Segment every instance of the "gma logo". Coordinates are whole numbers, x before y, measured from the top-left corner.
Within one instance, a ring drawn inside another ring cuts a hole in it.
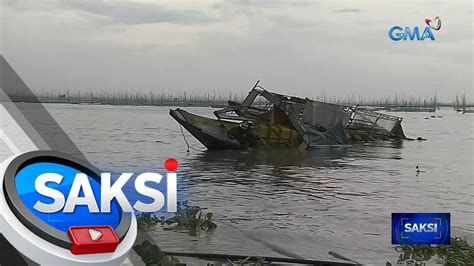
[[[422,33],[420,31],[419,27],[414,27],[412,31],[410,28],[411,27],[407,27],[403,28],[399,26],[394,26],[389,30],[388,34],[389,38],[394,41],[402,41],[400,40],[407,41],[407,40],[414,41],[412,40],[424,41],[425,39],[429,39],[433,41],[435,41],[435,37],[430,27],[425,27]]]

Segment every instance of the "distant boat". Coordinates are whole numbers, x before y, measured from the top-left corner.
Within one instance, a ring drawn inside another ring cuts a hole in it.
[[[455,108],[458,113],[463,113],[461,114],[470,113],[474,113],[474,110],[472,106],[468,106],[467,103],[465,93],[462,97],[461,101],[461,105],[459,102],[458,97],[456,94],[456,99]]]

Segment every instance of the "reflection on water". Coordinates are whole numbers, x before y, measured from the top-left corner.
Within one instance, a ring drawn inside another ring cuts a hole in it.
[[[443,119],[424,119],[427,114],[403,113],[405,131],[410,137],[424,136],[428,141],[391,141],[354,145],[346,147],[312,149],[305,153],[287,149],[273,149],[249,151],[198,151],[204,148],[186,132],[186,137],[194,149],[188,154],[178,125],[168,115],[166,107],[128,107],[61,105],[46,106],[90,160],[104,170],[119,172],[131,171],[135,173],[149,171],[162,172],[164,159],[175,156],[179,161],[180,197],[213,212],[219,226],[215,232],[204,232],[197,236],[165,231],[159,231],[139,236],[143,238],[149,237],[165,249],[251,255],[284,256],[320,259],[331,259],[327,252],[333,251],[362,263],[381,264],[388,260],[395,262],[398,258],[391,245],[390,220],[391,212],[451,212],[454,234],[469,235],[474,232],[473,195],[473,116],[456,114],[450,110],[442,110]],[[213,110],[208,108],[187,108],[191,112],[210,116]],[[417,176],[415,170],[416,165],[426,172]]]

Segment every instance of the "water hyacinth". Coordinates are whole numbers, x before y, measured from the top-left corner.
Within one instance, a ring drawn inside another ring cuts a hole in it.
[[[434,260],[437,264],[452,265],[474,265],[474,246],[472,246],[467,242],[466,238],[456,237],[451,237],[451,245],[401,245],[394,248],[396,252],[400,253],[400,257],[397,263],[400,264],[421,265],[425,265],[427,261]]]
[[[211,231],[217,227],[213,220],[213,213],[209,212],[204,215],[201,207],[195,206],[190,206],[188,202],[184,201],[185,202],[178,202],[176,215],[167,219],[164,216],[158,217],[153,213],[141,213],[136,215],[138,229],[144,231],[155,230],[157,226],[161,226],[163,230],[174,230],[185,231],[192,235],[196,235],[200,230]]]
[[[140,257],[143,262],[147,265],[186,265],[181,263],[178,259],[172,256],[166,256],[160,249],[157,245],[153,244],[147,240],[146,240],[140,244],[134,246],[133,248]]]

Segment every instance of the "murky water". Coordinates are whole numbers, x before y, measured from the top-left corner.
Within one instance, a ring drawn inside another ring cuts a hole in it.
[[[327,252],[334,251],[361,263],[383,264],[387,261],[395,262],[398,257],[391,244],[390,221],[392,212],[451,212],[452,234],[471,236],[474,232],[474,182],[473,173],[474,115],[456,113],[450,109],[438,111],[444,118],[426,119],[427,113],[397,113],[404,117],[403,126],[408,137],[424,136],[428,141],[381,142],[355,145],[344,148],[313,149],[304,154],[285,149],[250,151],[219,151],[207,152],[189,133],[184,133],[193,149],[188,154],[179,126],[169,115],[167,107],[139,107],[48,104],[47,108],[90,160],[103,170],[118,172],[130,171],[139,172],[151,171],[162,172],[164,159],[175,156],[179,161],[180,196],[202,207],[206,207],[215,214],[219,226],[216,231],[193,237],[182,233],[170,232],[158,232],[148,234],[164,249],[252,255],[287,256],[320,259],[331,259]],[[213,108],[184,108],[190,112],[211,116]],[[415,168],[416,164],[425,172],[416,177]]]

